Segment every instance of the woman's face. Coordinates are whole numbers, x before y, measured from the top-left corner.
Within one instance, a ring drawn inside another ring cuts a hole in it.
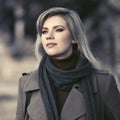
[[[76,42],[75,41],[71,36],[71,34],[66,22],[62,17],[57,15],[58,16],[53,16],[47,19],[44,23],[42,28],[41,41],[44,49],[46,53],[50,56],[52,56],[56,58],[57,59],[63,59],[69,56],[72,52],[72,43]]]

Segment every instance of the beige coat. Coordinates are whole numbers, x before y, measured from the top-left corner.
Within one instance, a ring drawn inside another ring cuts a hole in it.
[[[116,86],[116,84],[114,78],[106,72],[101,71],[103,72],[94,72],[91,76],[93,90],[94,100],[95,100],[96,112],[97,120],[120,120],[119,117],[120,119],[120,95]],[[20,78],[19,83],[19,89],[18,100],[17,111],[16,120],[24,120],[24,115],[25,101],[26,100],[25,96],[25,92],[30,91],[35,91],[32,96],[30,102],[27,109],[27,113],[29,116],[29,120],[47,120],[46,115],[45,108],[42,100],[41,95],[39,91],[38,80],[38,71],[37,71],[32,72],[32,73],[24,75]],[[61,120],[86,120],[86,106],[83,94],[80,90],[78,85],[74,85],[64,105],[60,117],[61,115]],[[106,117],[106,119],[104,115],[106,113],[110,117]],[[118,100],[114,100],[112,97],[116,98]],[[112,89],[111,91],[111,87],[112,85]],[[25,118],[25,120],[27,120],[27,118]],[[118,107],[115,106],[117,105]],[[111,93],[111,97],[110,95]]]

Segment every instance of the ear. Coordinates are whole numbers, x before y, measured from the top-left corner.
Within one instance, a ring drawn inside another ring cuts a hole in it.
[[[76,40],[72,40],[72,44],[76,44],[78,42]]]

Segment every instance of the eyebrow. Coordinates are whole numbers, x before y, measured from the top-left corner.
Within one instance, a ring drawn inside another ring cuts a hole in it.
[[[57,25],[52,27],[54,28],[54,29],[58,27],[66,28],[62,25]],[[49,29],[46,27],[42,27],[42,29]]]

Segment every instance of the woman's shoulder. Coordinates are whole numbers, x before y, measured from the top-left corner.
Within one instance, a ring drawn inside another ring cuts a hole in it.
[[[99,69],[95,70],[94,70],[93,74],[94,80],[97,84],[98,88],[102,91],[104,91],[104,94],[107,90],[108,92],[108,89],[115,88],[115,89],[119,87],[117,87],[118,85],[117,84],[115,75],[110,71],[108,70],[100,70],[102,69],[98,70]]]
[[[23,81],[29,80],[36,72],[36,70],[28,72],[26,72],[22,73],[20,79]]]
[[[28,90],[38,89],[38,80],[39,80],[38,76],[38,72],[39,71],[35,70],[27,73],[22,73],[22,74],[20,78],[19,83],[24,89],[24,91],[30,91]]]
[[[110,70],[102,69],[95,69],[93,70],[95,75],[97,76],[95,77],[114,77],[114,75]]]
[[[38,70],[32,70],[34,71],[26,72],[25,72],[21,74],[21,78],[26,78],[34,76],[36,76],[36,75],[38,72]]]
[[[93,80],[92,81],[97,84],[98,87],[102,88],[102,89],[112,85],[112,84],[116,84],[116,81],[115,76],[110,70],[100,69],[94,69],[93,72],[93,77],[92,75]]]

